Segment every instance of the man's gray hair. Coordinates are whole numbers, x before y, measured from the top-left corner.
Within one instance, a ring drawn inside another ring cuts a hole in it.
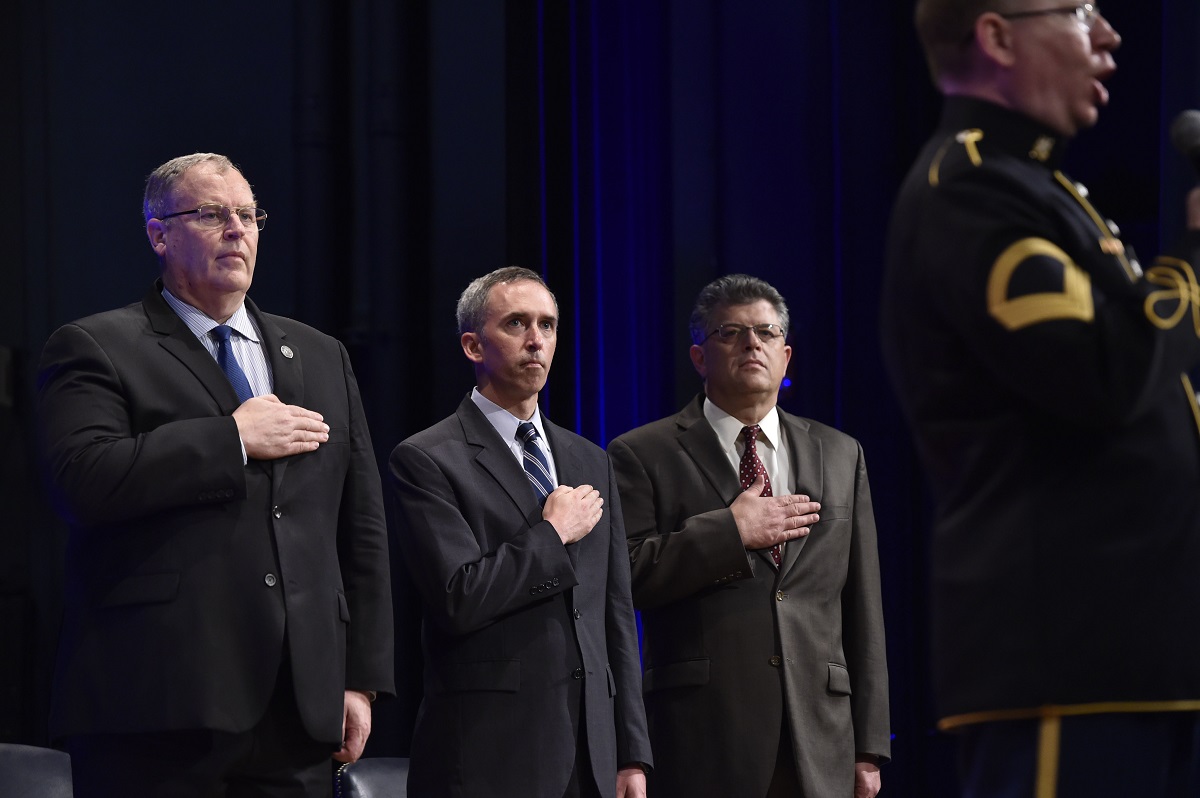
[[[213,163],[220,172],[231,170],[241,172],[227,156],[213,153],[194,153],[172,159],[158,167],[147,177],[143,202],[144,221],[148,222],[152,218],[160,218],[167,213],[171,193],[185,172],[195,166],[206,163]]]
[[[719,308],[749,304],[764,300],[770,303],[779,317],[779,323],[786,335],[789,328],[789,313],[783,296],[772,286],[764,280],[745,274],[732,274],[723,276],[711,282],[700,291],[694,306],[689,323],[689,328],[693,342],[699,345],[711,331],[712,317]]]
[[[488,297],[492,288],[498,284],[525,281],[535,282],[545,288],[550,295],[557,313],[558,306],[556,298],[540,275],[526,268],[517,266],[508,266],[496,270],[472,281],[462,293],[456,306],[456,318],[460,335],[469,332],[478,332],[484,323]]]

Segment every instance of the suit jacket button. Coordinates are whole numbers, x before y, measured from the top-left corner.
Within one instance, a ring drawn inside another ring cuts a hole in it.
[[[535,587],[531,587],[530,592],[531,595],[536,595],[538,591],[538,589],[535,585]]]
[[[264,584],[269,587],[274,587],[277,583],[277,578],[273,573],[269,573],[264,576]]]
[[[551,586],[558,586],[560,582],[560,580],[556,577],[551,579]]]
[[[578,680],[583,678],[583,671],[581,668],[577,668],[571,673],[574,679]]]
[[[779,667],[782,661],[780,656],[774,655],[769,658],[768,663],[773,667]]]
[[[582,612],[577,609],[575,609],[573,613],[575,619],[580,619],[582,616]]]
[[[277,519],[281,518],[282,514],[281,508],[277,505],[272,508],[272,512],[273,516]]]

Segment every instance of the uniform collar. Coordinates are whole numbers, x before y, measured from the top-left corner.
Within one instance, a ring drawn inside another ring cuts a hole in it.
[[[958,135],[966,131],[978,131],[982,133],[976,145],[983,151],[1002,152],[1046,165],[1050,169],[1058,169],[1070,139],[1023,114],[982,99],[965,96],[948,96],[945,100],[939,129]]]

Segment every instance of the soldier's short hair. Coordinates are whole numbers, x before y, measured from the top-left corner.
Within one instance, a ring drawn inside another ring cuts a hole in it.
[[[915,25],[934,82],[938,83],[943,76],[963,76],[969,73],[971,62],[970,44],[973,40],[973,30],[975,22],[981,14],[990,11],[1003,12],[1012,10],[1012,0],[917,0],[914,16]]]

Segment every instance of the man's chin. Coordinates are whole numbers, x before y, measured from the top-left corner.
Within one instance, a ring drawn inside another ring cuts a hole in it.
[[[739,381],[737,387],[739,392],[747,395],[778,391],[779,383],[771,378],[768,374],[763,373],[754,375]]]
[[[252,281],[252,273],[244,269],[223,269],[218,280],[220,287],[227,293],[246,293],[250,288]]]
[[[531,394],[537,394],[544,388],[548,375],[545,370],[540,370],[534,375],[526,374],[523,382]]]

